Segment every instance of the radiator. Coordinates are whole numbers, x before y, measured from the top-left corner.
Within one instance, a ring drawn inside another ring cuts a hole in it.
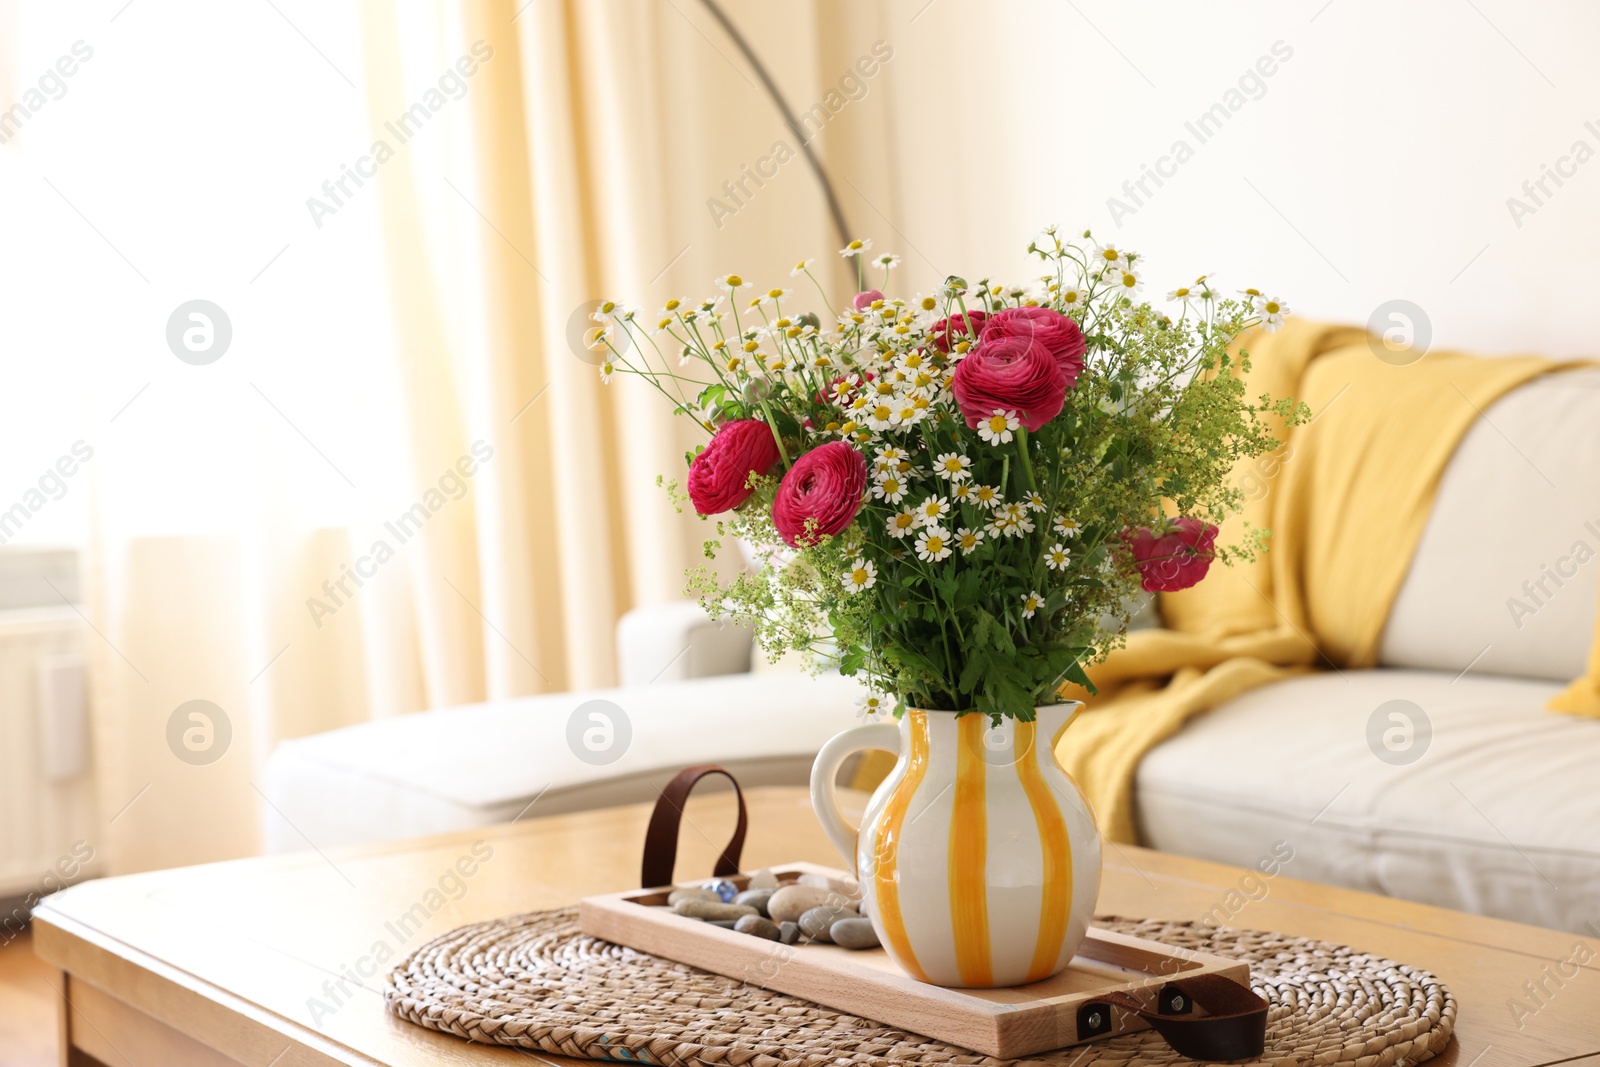
[[[94,793],[87,699],[85,641],[92,632],[74,608],[58,601],[56,606],[0,609],[0,899],[31,898],[43,895],[93,872],[101,822]],[[11,903],[0,914],[0,927],[16,916]],[[0,943],[6,939],[6,931],[0,928]]]

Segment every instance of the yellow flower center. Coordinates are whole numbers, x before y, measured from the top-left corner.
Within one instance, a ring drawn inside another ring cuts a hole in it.
[[[1180,298],[1185,297],[1189,294],[1190,290],[1186,287],[1181,287],[1175,291],[1176,296]]]
[[[680,305],[680,301],[675,298],[668,300],[665,306],[666,311],[675,311]]]
[[[933,311],[937,306],[937,301],[931,297],[924,297],[921,301],[921,306],[924,311]]]
[[[614,311],[617,305],[614,302],[606,301],[601,304],[600,309],[603,313],[609,314]]]
[[[886,420],[890,417],[891,411],[887,405],[880,404],[874,409],[873,418],[880,420]]]
[[[1003,416],[992,416],[989,421],[989,425],[991,430],[996,433],[1004,431],[1007,427],[1007,419]]]
[[[1269,301],[1264,305],[1265,309],[1268,314],[1276,314],[1279,312],[1280,306],[1277,302]]]
[[[943,539],[935,536],[926,539],[925,542],[926,549],[931,553],[936,554],[942,551],[944,547]]]
[[[859,251],[865,246],[861,240],[852,240],[847,246],[848,249],[854,251]]]
[[[913,516],[909,514],[898,514],[895,518],[897,528],[904,529],[910,528],[914,520]]]
[[[856,568],[852,573],[851,577],[854,584],[859,585],[865,585],[868,579],[868,572],[863,568]]]
[[[734,287],[740,287],[745,283],[740,275],[733,274],[726,277],[726,281],[729,286]]]
[[[1106,248],[1102,254],[1104,259],[1108,262],[1114,262],[1120,257],[1114,248]]]

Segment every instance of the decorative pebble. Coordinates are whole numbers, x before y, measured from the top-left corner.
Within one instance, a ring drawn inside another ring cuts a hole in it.
[[[725,929],[734,930],[737,926],[737,921],[729,919],[722,920],[708,920],[706,924]]]
[[[780,882],[769,868],[763,868],[750,876],[748,883],[750,889],[775,889],[780,887]]]
[[[812,940],[826,942],[831,940],[830,929],[838,921],[848,919],[860,919],[859,914],[852,909],[823,905],[808,910],[800,916],[798,922],[801,930]]]
[[[673,890],[668,897],[668,905],[676,905],[685,900],[720,901],[720,897],[710,889],[696,886],[697,887],[683,887]]]
[[[794,945],[800,935],[800,930],[796,922],[781,922],[779,926],[779,941],[785,945]]]
[[[767,909],[769,918],[781,922],[796,922],[802,913],[817,906],[837,902],[838,896],[823,888],[799,885],[789,885],[781,888],[769,899]]]
[[[828,936],[834,943],[846,948],[856,950],[877,947],[880,943],[871,921],[865,918],[843,918],[834,922],[828,929]]]
[[[705,883],[703,887],[715,894],[716,898],[725,903],[731,902],[734,898],[738,891],[737,886],[732,882],[725,879]]]
[[[736,931],[773,941],[780,940],[780,928],[769,920],[758,915],[756,916],[745,916],[738,920],[734,927]]]
[[[826,875],[815,873],[803,873],[798,876],[795,884],[824,889],[833,889],[833,879]]]
[[[676,913],[683,916],[708,920],[727,920],[734,921],[747,915],[758,915],[756,909],[750,907],[717,901],[692,899],[682,901],[675,906]]]
[[[733,903],[756,908],[759,913],[765,917],[769,916],[768,903],[771,897],[778,891],[774,888],[758,888],[744,891],[733,898]]]

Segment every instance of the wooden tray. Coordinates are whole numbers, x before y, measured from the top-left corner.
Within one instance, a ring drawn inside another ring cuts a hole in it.
[[[1170,980],[1216,973],[1248,986],[1248,963],[1091,928],[1072,963],[1060,974],[1032,985],[1001,989],[954,989],[925,984],[908,977],[882,949],[854,951],[827,944],[781,945],[648,906],[664,904],[671,887],[588,897],[580,902],[580,927],[585,934],[993,1056],[1011,1059],[1147,1027],[1135,1013],[1094,1003],[1096,997],[1112,991],[1127,992],[1153,1010]],[[839,892],[854,896],[855,884],[844,871],[797,862],[772,869],[781,883],[790,884],[806,874],[827,877]],[[727,879],[743,890],[749,876],[739,875]]]

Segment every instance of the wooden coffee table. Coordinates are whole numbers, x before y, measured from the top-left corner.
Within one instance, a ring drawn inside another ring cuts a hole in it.
[[[571,904],[581,897],[635,886],[648,807],[638,806],[559,816],[410,842],[237,861],[88,882],[50,898],[35,912],[35,950],[60,972],[63,1064],[117,1067],[376,1065],[463,1065],[573,1062],[515,1050],[479,1046],[412,1026],[387,1015],[382,1002],[383,977],[391,964],[429,938],[455,926],[511,913]],[[1529,1002],[1525,985],[1571,957],[1577,936],[1291,880],[1283,875],[1268,881],[1269,894],[1237,911],[1232,924],[1342,942],[1432,970],[1446,981],[1458,999],[1457,1039],[1435,1063],[1464,1067],[1600,1062],[1600,967],[1593,960],[1518,1023],[1509,1002]],[[1108,847],[1099,911],[1129,916],[1186,919],[1237,907],[1244,870],[1127,847]],[[801,789],[782,788],[748,793],[751,823],[744,864],[747,870],[794,860],[838,863]],[[731,794],[691,799],[679,858],[679,880],[707,874],[734,821]]]

